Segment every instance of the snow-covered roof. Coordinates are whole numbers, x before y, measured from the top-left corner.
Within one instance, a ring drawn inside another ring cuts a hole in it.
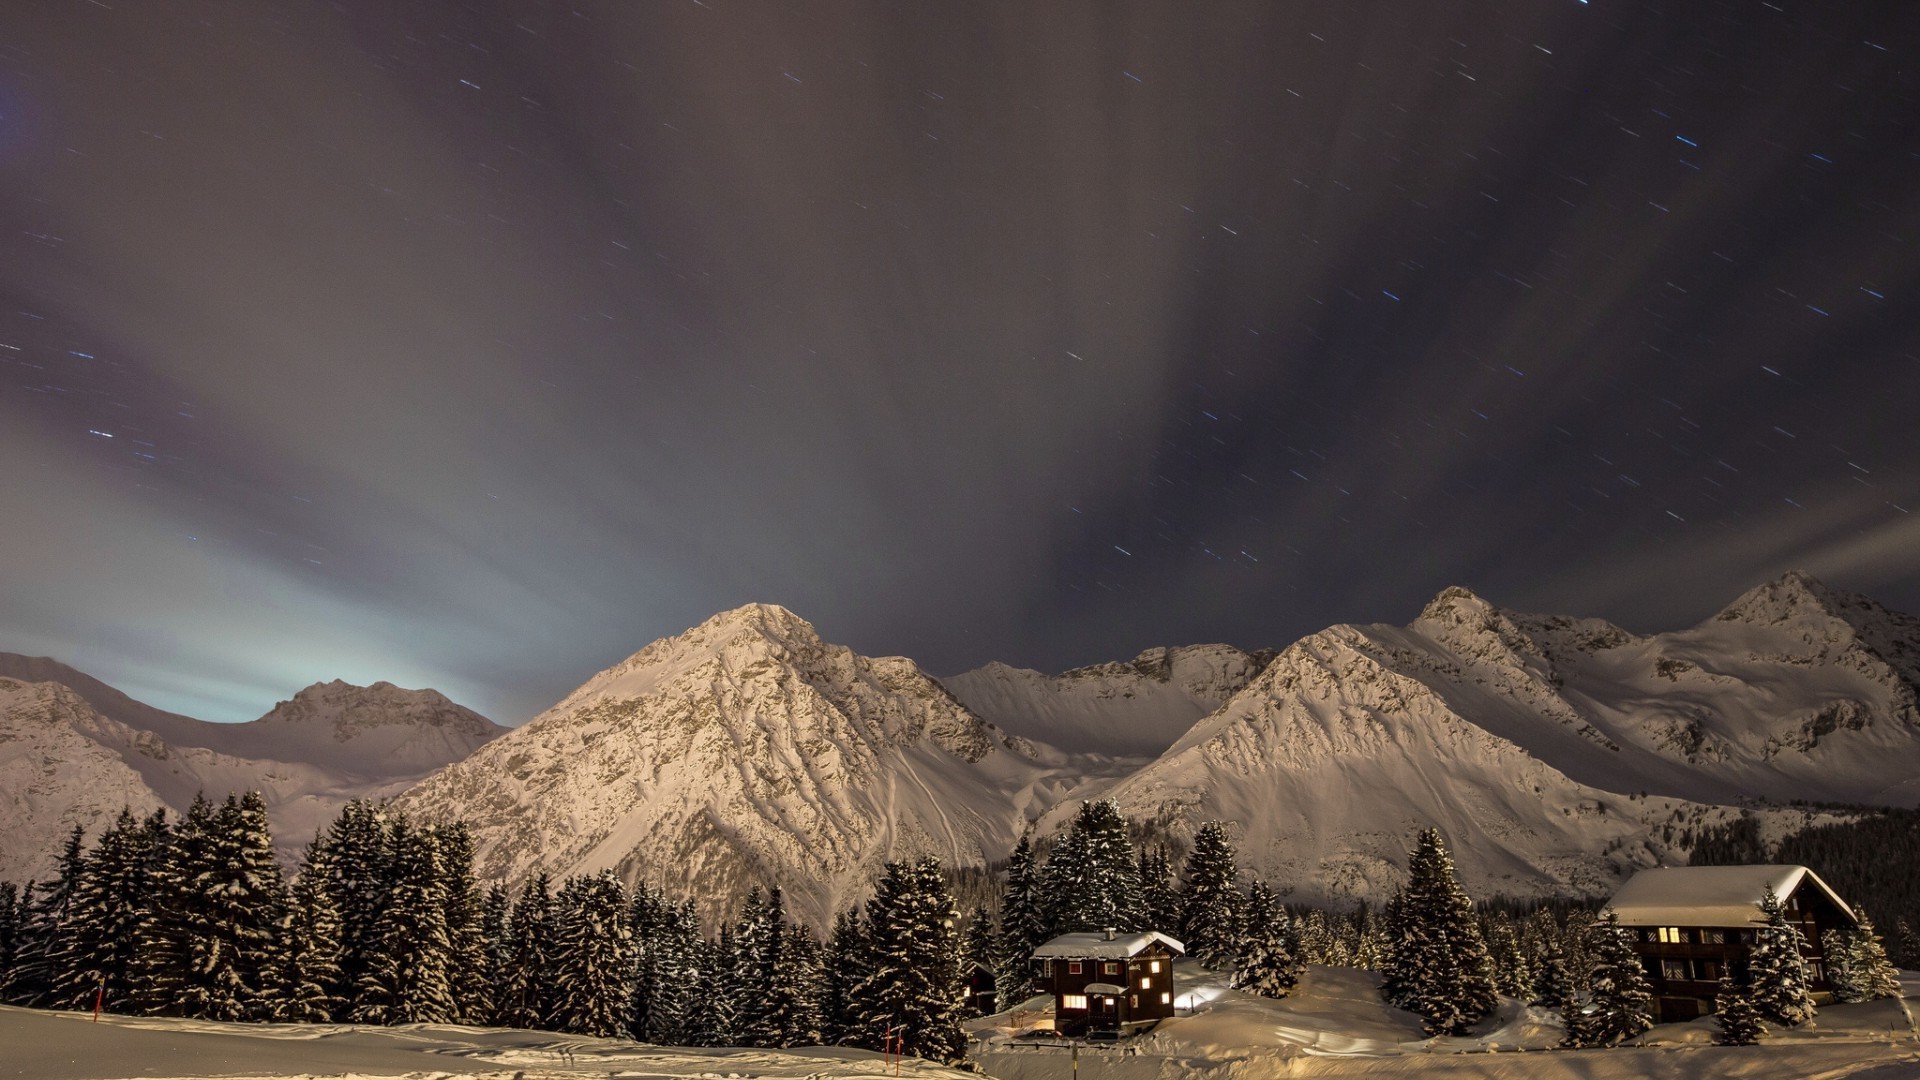
[[[1064,934],[1047,941],[1034,951],[1034,957],[1122,959],[1137,955],[1157,940],[1167,945],[1173,952],[1184,955],[1185,949],[1181,942],[1156,930],[1135,933],[1117,934],[1110,940],[1103,933],[1089,932]]]
[[[1127,993],[1127,988],[1116,984],[1100,982],[1088,983],[1082,990],[1086,994],[1109,995],[1116,996]]]
[[[1607,906],[1619,915],[1620,924],[1631,926],[1685,926],[1736,927],[1757,925],[1765,921],[1759,909],[1768,886],[1782,901],[1808,880],[1851,919],[1856,918],[1850,908],[1816,873],[1801,865],[1745,865],[1659,868],[1640,871],[1619,889]]]

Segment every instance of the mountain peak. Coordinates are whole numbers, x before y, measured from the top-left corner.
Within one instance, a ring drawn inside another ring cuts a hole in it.
[[[1843,617],[1840,611],[1849,605],[1842,596],[1810,573],[1795,569],[1744,593],[1716,615],[1713,621],[1737,621],[1757,625],[1773,625],[1803,616]]]
[[[1497,607],[1466,587],[1455,585],[1442,589],[1422,610],[1420,619],[1457,624],[1470,615],[1479,616],[1498,611]]]

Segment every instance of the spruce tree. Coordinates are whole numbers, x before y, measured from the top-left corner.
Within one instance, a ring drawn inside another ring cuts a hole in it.
[[[1510,919],[1495,916],[1488,937],[1488,947],[1493,967],[1495,986],[1498,993],[1524,1001],[1530,997],[1534,986],[1535,975],[1527,953],[1522,947]]]
[[[133,1009],[142,1013],[193,1017],[197,995],[190,986],[208,949],[196,926],[204,921],[202,890],[206,889],[214,859],[214,808],[202,794],[197,796],[179,823],[169,832],[153,864],[149,882],[150,898],[145,916],[137,930],[131,983]]]
[[[340,976],[332,995],[341,1002],[338,1020],[350,1019],[376,947],[376,923],[386,909],[395,877],[391,827],[384,813],[364,801],[354,800],[345,805],[328,829],[323,843],[327,871],[325,886],[340,917]]]
[[[39,1007],[55,1006],[54,995],[65,980],[70,964],[71,907],[85,872],[84,830],[76,824],[67,837],[53,878],[31,884],[21,901],[25,911],[20,920],[19,943],[8,1000],[15,1004]]]
[[[1188,953],[1206,967],[1218,970],[1228,968],[1234,962],[1234,947],[1239,927],[1241,894],[1239,890],[1234,854],[1224,826],[1217,822],[1207,822],[1197,832],[1186,863],[1180,903],[1183,919],[1181,936]]]
[[[206,982],[210,1017],[235,1021],[255,1017],[266,966],[273,954],[275,929],[281,917],[280,905],[284,898],[283,876],[275,856],[264,798],[257,790],[238,797],[229,794],[217,816],[213,871],[208,890],[211,902],[208,920],[210,936],[224,946],[225,969]]]
[[[505,978],[511,958],[511,941],[508,935],[508,921],[511,909],[511,898],[505,886],[496,882],[488,887],[481,904],[480,931],[483,943],[485,967],[484,1018],[481,1022],[487,1025],[500,1025],[500,1003],[504,997]]]
[[[650,948],[655,956],[650,965],[652,983],[646,990],[645,1029],[635,1028],[635,1036],[661,1045],[699,1045],[704,1015],[706,991],[714,973],[708,966],[709,953],[701,934],[699,919],[690,900],[677,907],[661,902]]]
[[[1543,1008],[1560,1009],[1576,998],[1574,982],[1557,937],[1543,942],[1530,997],[1530,1003]]]
[[[1908,968],[1920,968],[1920,935],[1917,935],[1905,917],[1898,917],[1895,924],[1895,942],[1900,964]]]
[[[550,875],[540,871],[528,885],[514,906],[508,924],[508,957],[495,1007],[499,1023],[508,1027],[531,1029],[551,1028],[556,995],[553,989],[554,937],[554,914]]]
[[[1176,932],[1181,924],[1180,894],[1171,863],[1164,847],[1157,846],[1149,852],[1142,852],[1139,861],[1139,874],[1147,922],[1145,928],[1171,934]]]
[[[996,1007],[1000,1012],[1012,1009],[1033,996],[1032,953],[1048,939],[1047,921],[1040,902],[1032,850],[1027,837],[1022,836],[1011,855],[1006,871],[1006,882],[1000,913],[999,949],[995,964]]]
[[[778,973],[782,982],[791,988],[784,1028],[778,1045],[790,1047],[819,1045],[822,1040],[822,1019],[825,985],[822,946],[806,926],[792,926],[784,936]]]
[[[744,901],[734,935],[734,969],[731,988],[734,1001],[731,1046],[772,1047],[780,1046],[791,1019],[793,988],[782,979],[779,969],[787,929],[779,889],[773,889],[764,901],[756,886]]]
[[[1750,981],[1743,976],[1737,978],[1731,965],[1722,976],[1716,998],[1716,1021],[1720,1031],[1718,1040],[1722,1045],[1733,1046],[1754,1045],[1766,1034],[1766,1028],[1752,998]]]
[[[1805,943],[1800,931],[1787,921],[1778,897],[1769,885],[1764,894],[1760,909],[1766,922],[1754,931],[1755,938],[1748,960],[1752,981],[1754,1003],[1765,1019],[1786,1026],[1795,1026],[1811,1018],[1816,1013],[1810,986],[1810,973],[1804,957]]]
[[[893,1045],[904,1053],[948,1064],[962,1062],[966,1043],[961,1024],[964,993],[959,936],[952,925],[957,916],[937,860],[928,858],[912,864],[890,863],[867,905],[867,968],[848,996],[855,1008],[858,1044],[878,1050],[888,1044],[890,1031]]]
[[[19,899],[20,893],[19,887],[11,881],[0,881],[0,1003],[8,1003],[7,988],[11,982],[17,958],[22,910]]]
[[[443,875],[443,916],[449,940],[448,976],[454,1009],[451,1018],[458,1023],[485,1024],[491,1015],[488,943],[483,920],[483,896],[474,875],[472,839],[465,822],[457,821],[436,829]]]
[[[1862,911],[1857,928],[1846,936],[1848,964],[1860,1000],[1901,999],[1902,989],[1898,971],[1888,959],[1884,946],[1870,918]]]
[[[198,796],[154,864],[150,881],[152,901],[138,931],[132,1004],[138,1011],[185,1017],[231,1021],[250,1018],[258,1005],[264,968],[271,954],[282,886],[261,796],[251,792],[243,799],[230,795],[218,809]]]
[[[355,1022],[377,1024],[442,1023],[451,1021],[455,1014],[449,971],[451,945],[445,920],[444,876],[437,836],[432,829],[414,827],[402,817],[388,825],[391,876],[386,903],[374,922],[364,956],[365,969],[359,980],[351,1012]]]
[[[1826,968],[1825,975],[1836,1004],[1853,1004],[1866,1000],[1854,969],[1851,935],[1839,929],[1829,929],[1822,934],[1822,950]]]
[[[268,1020],[286,1023],[326,1023],[339,1014],[342,1004],[335,994],[339,982],[340,936],[341,921],[327,885],[326,850],[317,839],[308,845],[300,870],[288,891],[271,958],[264,971],[261,1014]]]
[[[860,1031],[853,996],[854,988],[865,979],[870,966],[867,954],[865,930],[856,911],[848,910],[837,913],[826,944],[821,1010],[822,1042],[827,1045],[856,1044]]]
[[[1653,993],[1633,943],[1633,931],[1620,925],[1617,914],[1609,909],[1601,920],[1592,924],[1587,933],[1589,999],[1584,1004],[1569,1001],[1564,1007],[1568,1045],[1583,1047],[1611,1046],[1645,1032],[1653,1023]]]
[[[1126,822],[1113,802],[1101,800],[1084,802],[1043,869],[1042,878],[1054,933],[1097,931],[1108,927],[1130,932],[1144,928],[1147,921],[1137,863]]]
[[[1382,991],[1389,1003],[1419,1013],[1429,1035],[1461,1035],[1497,1005],[1489,956],[1472,911],[1472,903],[1457,882],[1452,861],[1436,829],[1423,829],[1409,858],[1409,881],[1389,907],[1390,935]]]
[[[1238,961],[1231,980],[1234,988],[1268,998],[1281,998],[1290,993],[1299,980],[1300,968],[1289,917],[1269,886],[1257,880],[1250,888],[1245,909],[1245,917],[1238,949]]]
[[[628,999],[627,982],[633,952],[627,898],[620,880],[609,870],[592,876],[569,879],[557,901],[555,977],[561,991],[559,1028],[565,1031],[602,1037],[613,1037],[623,1032]]]
[[[85,856],[82,871],[71,900],[62,970],[51,1000],[55,1008],[87,1010],[98,1000],[105,1011],[131,1012],[130,987],[137,933],[149,910],[150,879],[157,844],[165,827],[163,816],[143,822],[135,818],[130,809],[123,809],[115,823],[103,832],[94,849]]]

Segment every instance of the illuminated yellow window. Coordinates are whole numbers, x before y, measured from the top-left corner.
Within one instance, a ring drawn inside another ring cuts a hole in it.
[[[1086,996],[1081,994],[1067,994],[1062,996],[1062,1008],[1070,1010],[1086,1010],[1088,1006],[1088,1000]]]
[[[1162,992],[1160,999],[1162,1004],[1169,1004],[1171,999],[1170,992]]]
[[[1151,989],[1151,978],[1143,976],[1140,981],[1140,989]]]
[[[1673,944],[1684,943],[1684,938],[1682,930],[1676,927],[1660,927],[1658,933],[1658,942]]]
[[[1150,963],[1150,971],[1154,973],[1158,973],[1162,970],[1161,961],[1155,960]]]

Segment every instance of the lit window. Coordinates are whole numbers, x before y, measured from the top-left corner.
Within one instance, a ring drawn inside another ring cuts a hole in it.
[[[1146,990],[1151,988],[1151,977],[1143,976],[1140,981],[1140,989]]]
[[[1130,995],[1129,1002],[1130,1000],[1130,1008],[1138,1008],[1138,994]]]
[[[1171,1000],[1170,992],[1162,992],[1160,1000],[1162,1004],[1169,1004]]]
[[[1082,994],[1067,994],[1062,996],[1062,1008],[1068,1010],[1086,1010],[1088,1006],[1088,998]]]
[[[1150,971],[1154,973],[1159,973],[1162,969],[1161,961],[1155,960],[1150,963]]]
[[[1068,962],[1068,972],[1071,974],[1078,974],[1082,973],[1082,961],[1074,960]]]
[[[1681,928],[1673,927],[1660,927],[1658,933],[1658,941],[1662,943],[1674,944],[1685,943],[1685,933]]]

